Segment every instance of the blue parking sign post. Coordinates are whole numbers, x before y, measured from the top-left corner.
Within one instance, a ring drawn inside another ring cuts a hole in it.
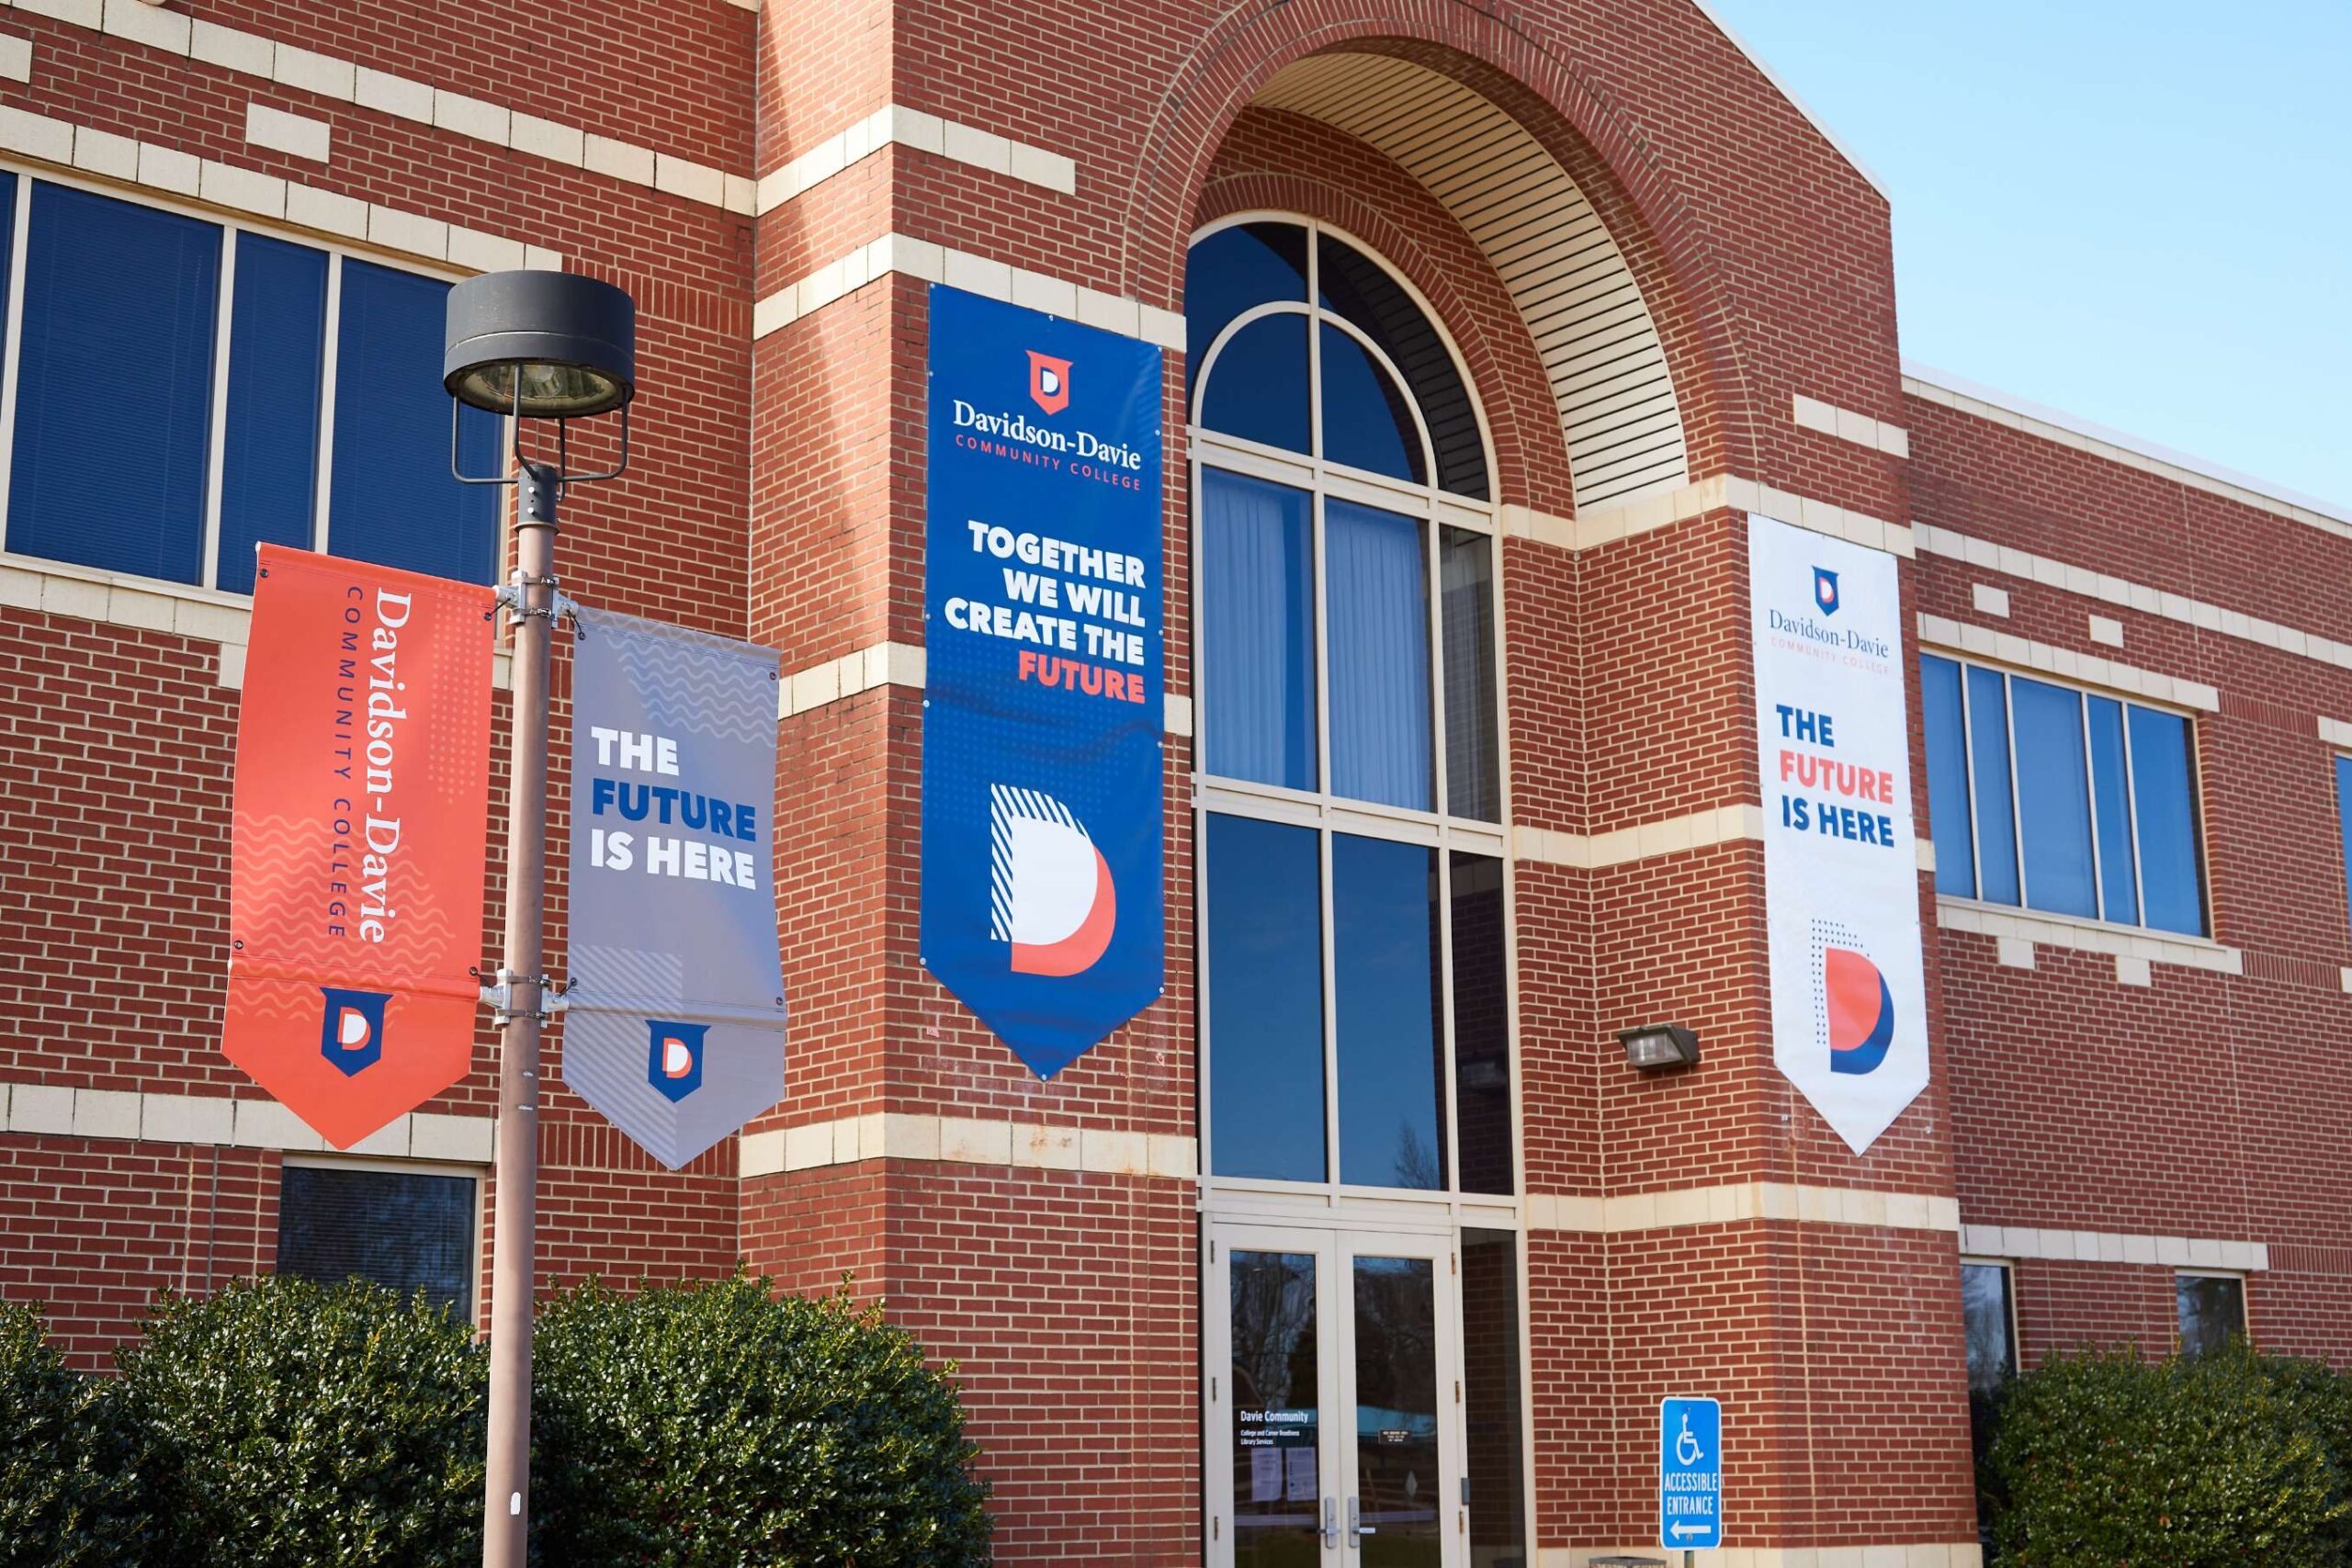
[[[1686,1551],[1723,1545],[1721,1417],[1720,1401],[1711,1398],[1666,1398],[1661,1401],[1659,1466],[1659,1544]]]

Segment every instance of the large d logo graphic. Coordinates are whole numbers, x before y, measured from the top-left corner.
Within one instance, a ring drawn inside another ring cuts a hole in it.
[[[1069,359],[1054,357],[1032,350],[1027,352],[1030,364],[1030,394],[1034,401],[1047,414],[1056,414],[1067,408],[1070,400],[1069,381],[1071,364]]]
[[[1010,945],[1010,968],[1016,973],[1055,976],[1075,976],[1091,967],[1107,951],[1116,926],[1116,892],[1107,863],[1083,827],[1062,803],[1038,791],[997,784],[991,786],[991,858],[992,937]]]

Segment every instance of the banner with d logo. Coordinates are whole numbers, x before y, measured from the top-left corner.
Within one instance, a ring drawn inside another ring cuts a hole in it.
[[[574,655],[567,1013],[563,1014],[562,1076],[567,1085],[669,1168],[682,1167],[783,1098],[785,1010],[771,875],[778,661],[773,650],[658,623],[580,608]]]
[[[1161,995],[1164,981],[1161,351],[1148,344],[941,286],[931,288],[924,720],[922,744],[921,942],[923,964],[1036,1075],[1050,1078]]]
[[[347,1148],[458,1082],[471,1066],[483,937],[493,596],[491,589],[265,544],[260,552],[236,758],[232,853],[231,937],[224,1054],[331,1144]]]

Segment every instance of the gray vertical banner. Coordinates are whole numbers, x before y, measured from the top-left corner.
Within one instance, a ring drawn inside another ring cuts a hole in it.
[[[582,609],[576,611],[567,999],[561,1071],[565,1083],[666,1167],[680,1168],[783,1098],[785,1008],[771,880],[778,660],[773,650],[653,622]]]

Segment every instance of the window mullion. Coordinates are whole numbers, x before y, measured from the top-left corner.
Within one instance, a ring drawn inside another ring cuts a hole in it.
[[[344,255],[338,251],[330,253],[320,390],[321,402],[312,548],[324,554],[329,548],[340,329],[340,313]]]
[[[0,549],[6,549],[9,505],[9,486],[14,465],[13,442],[17,404],[21,346],[33,180],[28,173],[16,174],[15,209],[11,236],[11,262],[6,312],[6,369],[0,372]]]
[[[208,589],[218,587],[232,343],[236,272],[241,231],[233,225],[223,225],[222,254],[216,304],[215,357],[211,388],[203,544],[200,560],[200,583]]]

